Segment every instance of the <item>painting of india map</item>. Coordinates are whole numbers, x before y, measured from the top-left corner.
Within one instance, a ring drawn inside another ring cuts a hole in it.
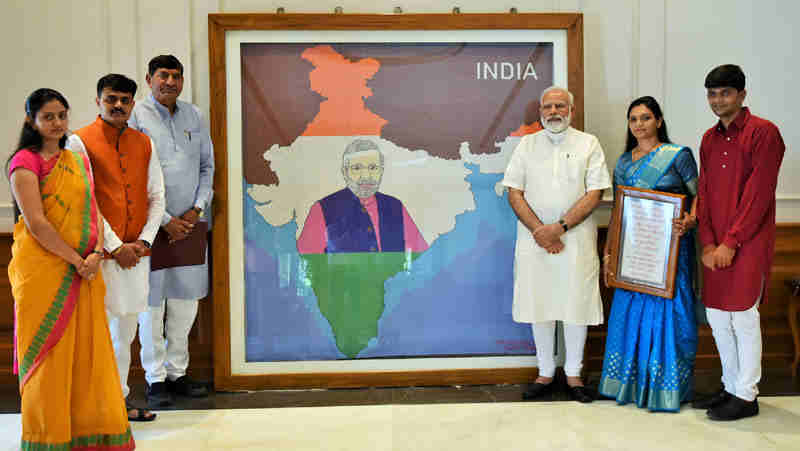
[[[322,360],[405,357],[519,355],[536,353],[529,326],[512,321],[513,260],[516,220],[500,181],[511,155],[522,136],[538,131],[538,101],[541,91],[553,84],[553,44],[545,43],[392,44],[352,43],[325,44],[246,43],[241,46],[242,84],[242,153],[243,157],[246,360],[250,362]]]

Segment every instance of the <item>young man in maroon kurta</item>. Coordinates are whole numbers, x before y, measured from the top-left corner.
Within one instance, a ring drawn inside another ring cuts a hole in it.
[[[721,421],[735,420],[758,414],[757,385],[761,377],[762,341],[758,305],[767,301],[767,287],[774,249],[776,205],[775,194],[778,174],[785,148],[780,132],[773,123],[751,114],[748,108],[742,106],[746,95],[744,74],[738,65],[722,65],[711,71],[705,81],[709,105],[720,121],[703,135],[700,150],[700,168],[697,215],[702,254],[704,284],[702,296],[721,360],[723,389],[712,397],[692,403],[695,408],[706,408],[709,419]]]

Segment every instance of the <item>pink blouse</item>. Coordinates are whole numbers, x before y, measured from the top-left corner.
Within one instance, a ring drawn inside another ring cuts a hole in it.
[[[31,151],[30,149],[23,149],[16,153],[9,164],[8,175],[10,177],[14,170],[21,167],[30,170],[36,174],[40,180],[44,179],[53,169],[58,160],[58,156],[55,156],[46,161],[38,152]]]

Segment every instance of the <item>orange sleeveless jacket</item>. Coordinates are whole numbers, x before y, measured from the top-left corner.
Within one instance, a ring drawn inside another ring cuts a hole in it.
[[[115,128],[98,117],[95,122],[75,132],[83,142],[92,164],[95,181],[95,191],[99,209],[118,237],[124,242],[132,242],[137,240],[147,220],[149,205],[147,188],[149,163],[152,151],[149,136],[128,127],[122,130]]]

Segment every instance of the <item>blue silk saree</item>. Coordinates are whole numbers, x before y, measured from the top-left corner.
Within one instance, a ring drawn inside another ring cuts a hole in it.
[[[693,284],[696,258],[693,232],[688,232],[680,240],[674,299],[668,299],[648,294],[616,288],[611,309],[602,374],[598,389],[602,395],[615,399],[620,404],[634,402],[640,407],[655,411],[678,411],[682,402],[690,400],[693,395],[693,374],[697,343],[697,330],[694,307],[695,293]],[[636,161],[632,161],[632,152],[625,152],[619,159],[614,171],[614,185],[624,185],[693,196],[697,194],[697,166],[690,149],[670,144],[664,144]]]

